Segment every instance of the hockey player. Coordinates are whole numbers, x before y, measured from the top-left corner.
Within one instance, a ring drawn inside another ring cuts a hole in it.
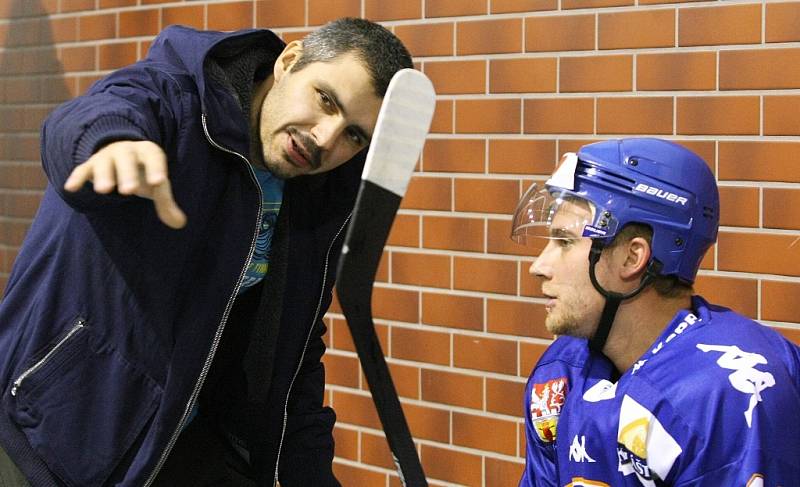
[[[633,138],[587,144],[576,154],[565,154],[557,170],[541,189],[535,185],[522,197],[514,216],[512,236],[519,241],[532,236],[546,244],[529,271],[541,279],[548,314],[545,326],[558,337],[539,360],[525,388],[526,466],[519,486],[800,486],[800,349],[774,331],[724,307],[712,305],[693,293],[692,284],[706,250],[716,241],[719,217],[719,198],[714,176],[701,158],[679,145],[659,139]]]

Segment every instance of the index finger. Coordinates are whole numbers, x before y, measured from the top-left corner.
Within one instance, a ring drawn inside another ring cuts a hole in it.
[[[167,178],[162,183],[152,187],[152,199],[154,203],[156,212],[162,222],[173,229],[180,229],[186,225],[187,219],[185,214],[178,206],[174,199],[171,189],[171,184]]]

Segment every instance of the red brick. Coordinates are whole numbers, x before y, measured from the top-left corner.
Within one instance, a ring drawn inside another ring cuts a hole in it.
[[[524,101],[524,134],[560,134],[564,133],[575,134],[590,134],[594,132],[594,100],[590,98],[565,98],[561,99],[532,99]]]
[[[6,194],[4,198],[2,192],[0,192],[0,200],[4,200],[2,215],[17,218],[32,219],[38,209],[42,194],[18,193],[17,192]]]
[[[395,468],[391,451],[389,448],[386,437],[366,433],[362,433],[361,438],[362,442],[361,447],[361,462],[367,464],[393,470]]]
[[[483,330],[483,302],[481,298],[448,294],[426,293],[422,297],[422,323],[438,326],[445,326],[451,328],[477,330]]]
[[[191,26],[197,29],[203,29],[205,26],[205,8],[201,5],[196,6],[166,7],[162,10],[162,23],[164,27],[175,24]]]
[[[410,209],[442,210],[448,211],[452,209],[452,178],[446,178],[422,177],[416,176],[411,179],[404,199],[403,197],[401,208]]]
[[[779,281],[763,280],[761,282],[762,304],[761,319],[773,321],[798,322],[798,316],[800,316],[800,302],[797,298],[800,294],[800,283]]]
[[[159,32],[160,12],[156,9],[147,10],[125,11],[119,13],[119,37],[144,36],[154,36]]]
[[[720,225],[727,226],[758,227],[760,216],[760,197],[758,188],[744,187],[719,187],[720,203]]]
[[[304,2],[288,2],[280,0],[259,0],[255,2],[256,16],[256,26],[267,28],[305,26],[305,14],[306,14]]]
[[[487,303],[487,328],[489,332],[504,334],[551,339],[553,335],[545,329],[544,323],[546,316],[546,311],[543,305],[527,301],[512,301],[489,299]],[[522,279],[528,279],[527,275]]]
[[[388,366],[394,385],[399,396],[403,398],[420,399],[420,368],[394,363],[389,363]],[[362,379],[363,389],[368,390],[368,382],[365,376]]]
[[[560,92],[564,93],[573,92],[604,92],[631,91],[633,86],[633,57],[628,55],[598,56],[594,55],[585,57],[562,57],[560,64]]]
[[[556,91],[557,69],[557,58],[531,58],[529,59],[498,59],[490,60],[490,81],[489,92],[494,93],[551,93]]]
[[[421,459],[426,475],[436,478],[459,484],[474,486],[481,485],[482,479],[482,462],[481,457],[473,454],[465,453],[423,444],[421,451]]]
[[[515,455],[517,450],[516,441],[516,423],[510,421],[454,412],[453,417],[453,443],[456,445],[509,455]]]
[[[760,120],[760,102],[757,96],[723,96],[718,97],[678,97],[677,102],[677,133],[684,135],[699,135],[703,134],[716,135],[758,135]]]
[[[419,216],[397,214],[387,240],[387,245],[391,245],[409,247],[419,247],[420,243],[419,230]]]
[[[339,350],[356,352],[349,329],[345,320],[341,319],[331,319],[332,340],[332,348]],[[384,352],[388,351],[388,326],[379,324],[375,324],[376,332],[381,347]]]
[[[455,210],[463,212],[476,212],[509,214],[513,213],[518,200],[519,188],[519,180],[483,179],[470,179],[460,178],[455,180]]]
[[[450,413],[446,410],[409,404],[403,404],[403,408],[412,434],[415,438],[419,437],[424,439],[446,443],[450,441]]]
[[[523,410],[522,403],[525,385],[525,382],[514,382],[506,380],[486,378],[486,399],[487,403],[486,407],[487,411],[514,416],[519,416]]]
[[[634,0],[562,0],[562,9],[574,9],[597,8],[603,7],[626,6],[634,5]]]
[[[78,38],[78,21],[76,17],[64,17],[66,18],[50,19],[50,27],[53,44],[57,44],[76,41]]]
[[[456,42],[458,55],[515,53],[522,51],[522,19],[512,19],[459,22],[457,26],[457,37]],[[491,42],[486,41],[491,38]]]
[[[800,144],[792,142],[733,142],[722,141],[719,146],[719,180],[726,180],[800,182],[800,164],[795,163],[800,159]]]
[[[476,100],[456,100],[456,131],[463,134],[484,133],[520,133],[521,109],[521,101],[514,99],[480,99]]]
[[[372,301],[374,317],[398,321],[413,322],[417,322],[419,314],[418,309],[418,293],[416,292],[387,288],[377,287],[373,289]]]
[[[454,365],[458,367],[508,374],[517,374],[517,345],[515,341],[501,340],[485,337],[453,335]]]
[[[446,288],[450,288],[451,258],[446,255],[439,255],[419,254],[400,252],[392,252],[392,282],[402,284]],[[423,305],[423,318],[424,316],[424,303]]]
[[[483,379],[477,376],[426,369],[422,369],[422,400],[432,402],[480,410],[483,406]]]
[[[461,94],[486,93],[486,61],[448,61],[446,62],[431,62],[425,63],[424,71],[434,84],[435,90],[438,95],[451,94]]]
[[[354,430],[343,428],[339,426],[334,426],[333,433],[335,444],[335,455],[339,458],[345,458],[354,461],[358,461],[358,432]]]
[[[528,12],[552,10],[556,10],[558,6],[557,0],[492,0],[490,3],[491,13],[494,14],[501,13],[524,12]]]
[[[358,395],[337,390],[332,392],[333,402],[333,406],[337,414],[337,423],[342,424],[349,424],[377,429],[382,429],[374,404],[370,396],[362,395]]]
[[[433,172],[475,172],[482,173],[485,169],[485,141],[477,139],[431,139],[426,142],[423,153],[423,170]]]
[[[719,6],[694,8],[684,8],[679,10],[679,30],[678,37],[680,46],[750,44],[759,43],[761,39],[761,4]]]
[[[229,31],[253,27],[253,1],[239,2],[220,4],[207,4],[207,19],[208,29],[225,31]]]
[[[720,52],[719,62],[720,80],[720,90],[767,89],[781,89],[800,88],[800,83],[797,79],[800,74],[800,69],[797,65],[800,61],[800,49],[770,49],[764,50],[729,51],[725,50]]]
[[[325,365],[326,384],[333,384],[346,387],[358,388],[359,384],[359,362],[357,357],[338,355],[328,353],[323,356],[323,362]]]
[[[428,216],[423,218],[423,244],[424,248],[471,251],[480,252],[484,250],[484,223],[482,219]]]
[[[798,251],[798,237],[790,235],[778,235],[763,233],[746,233],[720,232],[718,239],[718,263],[720,270],[793,276],[800,276],[800,251]]]
[[[600,98],[597,102],[597,134],[653,134],[668,135],[673,133],[673,99],[669,97],[616,97],[612,98]]]
[[[455,289],[501,294],[516,294],[517,284],[517,265],[516,261],[480,259],[461,257],[454,257],[454,285]]]
[[[365,0],[365,17],[376,22],[392,20],[403,20],[418,19],[422,17],[422,10],[419,2],[388,2],[381,0]]]
[[[98,59],[99,69],[104,70],[108,70],[120,68],[136,62],[138,55],[138,44],[135,42],[128,42],[124,43],[102,44],[99,47]]]
[[[60,13],[86,11],[90,11],[95,10],[95,0],[73,0],[65,1],[61,0],[60,3]]]
[[[361,7],[361,0],[308,0],[308,21],[310,25],[320,25],[339,18],[346,17],[360,17]]]
[[[764,135],[800,135],[800,96],[764,96]]]
[[[425,18],[440,17],[448,17],[487,14],[487,0],[426,0],[425,5]]]
[[[800,230],[800,219],[797,218],[797,209],[800,208],[800,191],[793,189],[763,188],[763,227],[793,230]]]
[[[62,64],[64,72],[75,71],[91,71],[95,69],[96,55],[95,56],[96,46],[79,46],[77,47],[65,47],[58,49],[58,58]]]
[[[795,344],[796,345],[800,345],[800,329],[792,328],[777,327],[773,327],[773,329]]]
[[[360,468],[353,466],[340,463],[334,462],[333,467],[333,472],[337,479],[342,485],[363,486],[374,486],[385,485],[386,479],[386,474]]]
[[[129,6],[134,6],[138,4],[137,0],[99,0],[99,9],[112,8],[117,8]]]
[[[493,174],[501,173],[522,174],[550,174],[554,170],[556,161],[555,142],[551,140],[507,139],[490,139],[489,144],[489,172]]]
[[[517,463],[486,457],[485,472],[485,485],[488,487],[497,487],[507,485],[513,485],[517,483],[521,477],[524,467],[524,463]]]
[[[569,15],[562,16],[529,17],[525,19],[525,52],[560,51],[570,51],[591,50],[595,49],[595,15]]]
[[[638,90],[668,91],[687,90],[715,90],[717,81],[716,52],[678,52],[672,53],[638,54],[637,59],[637,77],[636,85]]]
[[[547,345],[528,343],[520,343],[520,376],[527,378],[537,362],[546,349]]]
[[[758,315],[758,281],[754,279],[743,279],[701,275],[695,283],[695,289],[697,293],[705,297],[709,302],[731,308],[738,312],[755,319]]]
[[[400,25],[395,28],[395,33],[401,40],[414,57],[421,56],[447,56],[453,54],[453,42],[454,25],[451,23],[426,23],[415,25]]]
[[[104,14],[102,15],[93,15],[83,16],[78,18],[78,24],[79,40],[84,41],[106,39],[112,39],[116,36],[117,14]]]
[[[800,41],[800,2],[792,2],[790,3],[766,4],[765,27],[765,39],[767,43],[778,42],[785,42]]]
[[[435,109],[430,129],[430,133],[453,133],[453,116],[454,100],[437,100]]]
[[[675,15],[673,9],[659,9],[605,14],[600,14],[598,18],[598,43],[600,49],[621,49],[667,47],[675,47]]]
[[[393,358],[443,365],[450,365],[450,334],[411,329],[393,327],[391,331],[392,353]]]

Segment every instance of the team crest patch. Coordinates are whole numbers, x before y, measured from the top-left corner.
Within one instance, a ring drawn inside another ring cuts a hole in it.
[[[548,443],[553,442],[556,438],[558,419],[565,401],[568,388],[568,381],[566,377],[562,377],[539,384],[534,384],[531,389],[530,408],[530,416],[535,429],[540,439],[544,442]]]

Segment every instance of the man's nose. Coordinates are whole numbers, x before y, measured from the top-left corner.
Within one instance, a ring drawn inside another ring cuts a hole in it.
[[[344,118],[338,115],[334,115],[326,117],[317,124],[312,131],[312,135],[315,139],[319,147],[325,150],[331,150],[338,140],[346,126],[346,122]]]
[[[549,264],[548,254],[552,246],[552,241],[548,241],[547,245],[544,248],[536,259],[529,268],[529,274],[541,278],[547,278],[551,277],[551,268]]]

